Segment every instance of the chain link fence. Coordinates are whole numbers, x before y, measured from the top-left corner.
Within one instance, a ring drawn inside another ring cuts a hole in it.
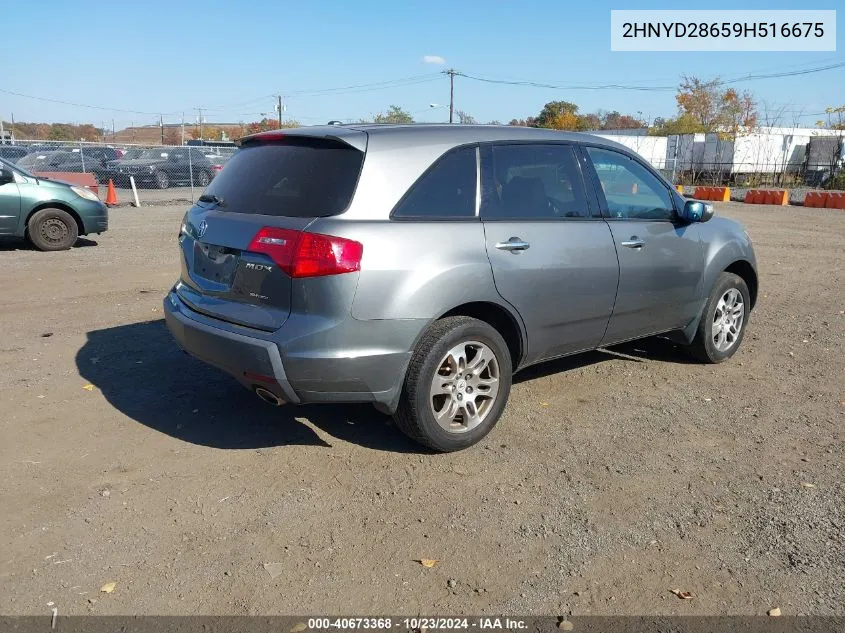
[[[237,149],[232,144],[175,145],[119,144],[26,140],[16,140],[14,144],[0,144],[0,157],[35,175],[87,185],[92,176],[103,200],[107,194],[107,186],[110,181],[114,184],[119,202],[132,202],[137,198],[142,203],[154,203],[160,201],[185,200],[193,202],[221,170]]]

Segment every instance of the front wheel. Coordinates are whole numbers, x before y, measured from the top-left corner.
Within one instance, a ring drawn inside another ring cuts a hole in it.
[[[487,323],[469,317],[457,316],[436,321],[423,336],[413,354],[406,377],[398,409],[394,417],[398,427],[413,440],[436,451],[449,452],[466,448],[480,441],[496,424],[505,407],[511,386],[512,368],[510,353],[501,335]]]
[[[742,342],[750,311],[750,294],[746,283],[740,276],[723,271],[717,280],[705,307],[695,338],[689,348],[694,356],[705,363],[720,363],[733,356]]]
[[[73,217],[62,209],[48,208],[36,212],[30,219],[27,226],[27,235],[31,243],[38,249],[42,251],[57,251],[69,249],[76,241],[78,237],[78,227]]]

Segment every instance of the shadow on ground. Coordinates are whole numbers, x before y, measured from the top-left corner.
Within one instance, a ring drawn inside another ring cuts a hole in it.
[[[396,452],[420,452],[424,450],[406,438],[389,419],[369,405],[318,405],[273,407],[263,402],[228,376],[182,352],[169,333],[162,319],[88,332],[86,342],[76,355],[76,364],[81,375],[97,387],[114,407],[129,417],[153,429],[190,443],[222,449],[252,449],[291,445],[331,446],[330,441],[322,439],[308,423],[320,429],[328,436],[377,450]],[[596,351],[538,365],[517,374],[513,382],[518,383],[620,357],[637,362],[645,359],[684,362],[686,358],[678,346],[660,339],[647,339],[608,350]]]

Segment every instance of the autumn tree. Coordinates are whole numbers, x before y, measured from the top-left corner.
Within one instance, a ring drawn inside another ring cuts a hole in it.
[[[706,129],[695,117],[689,114],[682,114],[677,117],[672,119],[658,118],[654,120],[654,124],[649,130],[649,134],[655,136],[681,135],[685,134],[704,133]]]
[[[601,122],[600,127],[607,130],[622,129],[638,129],[646,127],[644,122],[638,118],[628,115],[622,114],[616,110],[609,112],[600,112],[599,115]]]
[[[826,127],[837,130],[845,130],[845,105],[837,107],[829,107],[824,110],[827,116],[827,122],[823,121],[818,121],[816,125],[819,127]]]
[[[602,122],[600,116],[594,113],[588,113],[590,114],[577,115],[578,120],[576,129],[582,131],[597,130],[602,127]]]
[[[476,124],[477,122],[473,116],[466,112],[462,110],[456,110],[455,114],[458,120],[459,124]]]
[[[415,122],[411,114],[399,106],[395,105],[390,105],[387,112],[374,115],[372,122],[377,123],[404,124],[409,124]]]
[[[250,123],[244,125],[241,132],[233,133],[237,136],[244,136],[260,132],[278,129],[284,129],[300,127],[300,123],[295,120],[282,121],[281,127],[277,118],[269,118],[265,117],[262,120]]]
[[[49,132],[47,136],[47,140],[62,141],[71,141],[76,140],[74,133],[73,128],[70,124],[52,124]]]
[[[557,129],[575,129],[577,118],[578,105],[565,101],[553,101],[546,104],[536,118],[535,125],[539,127]]]
[[[739,134],[746,133],[756,127],[758,118],[756,104],[751,94],[746,91],[740,93],[732,88],[723,88],[722,83],[718,78],[708,81],[703,81],[695,77],[684,76],[676,95],[679,117],[686,115],[698,123],[704,132],[715,132],[734,137]]]

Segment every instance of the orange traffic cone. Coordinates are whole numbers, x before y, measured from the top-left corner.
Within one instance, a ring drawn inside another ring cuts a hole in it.
[[[118,204],[118,201],[114,185],[112,179],[109,179],[108,186],[107,194],[105,204],[110,207]]]

